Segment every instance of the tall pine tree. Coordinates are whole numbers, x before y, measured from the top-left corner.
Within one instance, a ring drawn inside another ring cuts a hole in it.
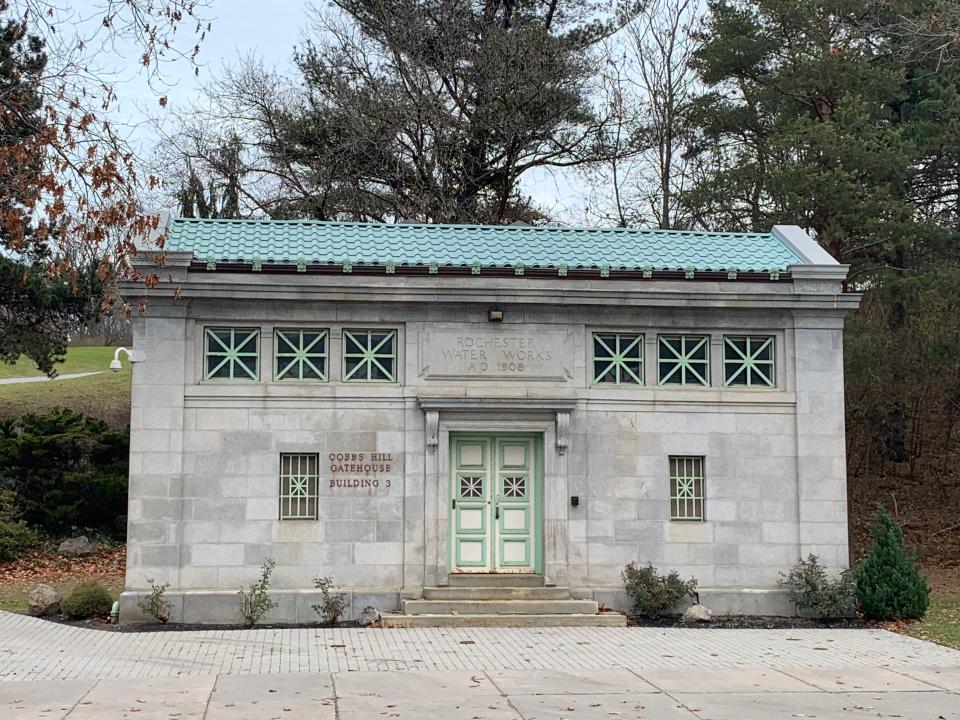
[[[906,184],[915,149],[894,117],[905,96],[902,67],[877,52],[874,31],[858,22],[871,3],[867,0],[714,0],[696,61],[701,79],[711,88],[697,103],[695,118],[699,139],[695,150],[706,177],[686,197],[703,225],[765,230],[775,223],[798,224],[814,231],[820,243],[840,261],[873,267],[891,264],[916,231]]]

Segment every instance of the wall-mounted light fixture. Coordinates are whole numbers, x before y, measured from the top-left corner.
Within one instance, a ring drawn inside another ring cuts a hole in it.
[[[142,354],[136,351],[132,351],[120,346],[115,351],[113,359],[109,365],[109,369],[114,372],[118,372],[123,368],[119,357],[121,352],[125,353],[131,363],[137,362],[142,359]]]
[[[492,307],[488,309],[488,322],[502,322],[503,318],[503,311],[496,307]]]

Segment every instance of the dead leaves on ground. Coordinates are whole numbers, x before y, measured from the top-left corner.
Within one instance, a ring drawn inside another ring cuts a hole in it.
[[[32,551],[10,563],[0,564],[0,585],[9,586],[27,586],[39,583],[55,585],[93,577],[122,581],[125,571],[125,546],[103,549],[94,555],[74,558],[59,556],[54,548],[48,547]]]

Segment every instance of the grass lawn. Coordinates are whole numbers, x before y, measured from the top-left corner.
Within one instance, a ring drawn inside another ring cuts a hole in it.
[[[960,649],[960,595],[932,593],[930,607],[924,620],[909,624],[908,633],[915,637],[951,647]]]
[[[89,347],[69,347],[64,363],[55,365],[58,374],[64,374],[101,371],[107,370],[109,363],[112,359],[115,348],[93,346]],[[0,379],[38,376],[42,375],[33,362],[22,355],[20,359],[15,365],[0,363]],[[122,361],[127,364],[126,356],[122,356]]]
[[[0,384],[0,418],[13,417],[29,412],[46,412],[58,406],[65,407],[99,418],[116,427],[128,425],[130,409],[130,364],[124,355],[122,359],[123,369],[117,373],[108,371],[82,378],[15,384]],[[60,374],[106,370],[113,355],[114,348],[102,347],[80,347],[69,349],[65,363],[56,367]],[[39,374],[31,362],[23,358],[13,366],[0,364],[0,377],[31,377]]]

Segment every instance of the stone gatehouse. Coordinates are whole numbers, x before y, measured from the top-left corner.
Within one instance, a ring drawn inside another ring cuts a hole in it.
[[[800,229],[789,225],[754,234],[630,230],[175,219],[168,222],[163,283],[148,292],[147,315],[135,323],[127,579],[120,606],[123,619],[138,619],[137,603],[153,580],[169,583],[175,619],[191,622],[236,622],[239,588],[254,581],[265,558],[275,560],[272,621],[309,621],[317,598],[312,578],[331,575],[347,594],[350,617],[371,603],[383,612],[475,573],[570,589],[570,596],[626,607],[619,573],[630,560],[698,578],[701,601],[720,612],[792,613],[777,583],[779,573],[810,552],[834,569],[848,564],[842,359],[842,320],[859,299],[841,290],[847,267],[839,265]],[[156,272],[146,252],[140,269]]]

